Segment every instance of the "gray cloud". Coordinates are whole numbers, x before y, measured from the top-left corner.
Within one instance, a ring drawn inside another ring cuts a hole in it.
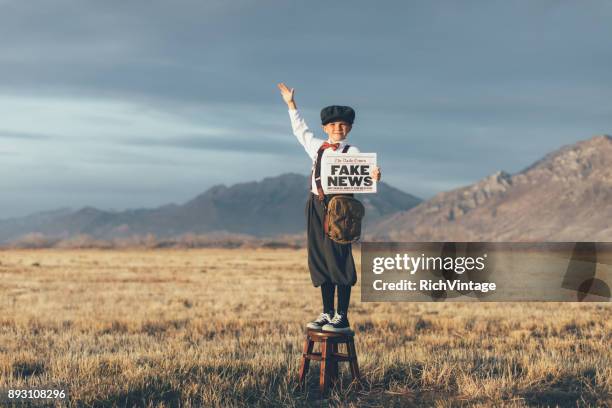
[[[138,146],[146,146],[169,147],[187,149],[193,149],[221,151],[240,152],[258,154],[271,154],[276,155],[291,154],[295,153],[296,144],[296,140],[280,141],[271,139],[253,138],[249,139],[236,137],[214,137],[199,135],[180,135],[161,139],[154,139],[142,137],[135,137],[125,142],[127,145]]]
[[[23,132],[19,132],[4,130],[0,129],[0,139],[4,138],[7,139],[33,140],[45,140],[53,138],[53,136],[35,133]]]
[[[260,3],[250,2],[225,3],[188,1],[170,4],[164,1],[119,3],[112,2],[90,3],[65,1],[33,8],[22,2],[11,2],[0,21],[7,35],[3,35],[7,73],[3,86],[16,87],[42,85],[49,87],[86,89],[185,101],[242,102],[256,103],[276,101],[272,84],[284,78],[321,99],[336,95],[350,99],[367,97],[366,106],[379,106],[385,101],[399,108],[413,100],[396,94],[426,91],[430,95],[477,98],[517,92],[516,83],[539,87],[533,80],[566,83],[577,80],[596,85],[607,78],[607,63],[611,62],[604,38],[611,33],[607,23],[611,8],[603,2],[584,7],[570,3],[541,6],[529,2],[483,3],[474,8],[459,6],[451,2],[432,4],[389,4],[385,9],[362,1],[348,8],[344,5],[327,5],[325,9],[302,4],[291,5],[281,1]]]
[[[22,120],[0,132],[0,142],[14,142],[23,160],[8,168],[26,197],[35,175],[18,171],[31,164],[33,157],[48,157],[46,149],[55,152],[52,158],[36,162],[53,172],[53,161],[75,162],[73,172],[83,175],[83,186],[110,186],[118,175],[106,167],[125,166],[126,173],[135,172],[130,166],[151,167],[141,176],[162,181],[170,166],[176,178],[166,182],[181,186],[172,191],[184,199],[218,182],[246,181],[286,171],[309,172],[309,163],[302,149],[292,137],[288,117],[274,84],[282,80],[295,87],[298,104],[312,128],[321,137],[317,113],[322,106],[337,103],[355,106],[358,117],[349,140],[365,151],[377,151],[387,180],[414,194],[428,196],[443,188],[479,179],[498,169],[517,171],[559,146],[610,131],[612,81],[609,76],[612,5],[604,0],[584,3],[551,1],[387,2],[384,7],[374,2],[329,3],[324,8],[303,2],[239,0],[183,1],[80,2],[75,0],[32,3],[14,0],[1,2],[0,37],[2,76],[0,90],[5,98],[45,100],[49,119],[55,112],[54,98],[73,101],[98,100],[121,106],[121,114],[111,114],[98,107],[74,114],[86,125],[59,129],[56,122],[30,123],[26,106]],[[196,179],[180,184],[181,170],[199,171],[195,163],[203,159],[221,172],[202,185]],[[155,132],[155,122],[164,125],[166,118],[138,127],[148,110],[167,114],[174,125]],[[86,160],[94,160],[99,177],[86,181]],[[139,199],[118,194],[116,207]],[[37,152],[28,141],[45,140],[45,150]],[[14,203],[0,211],[20,212],[15,200],[4,201]],[[60,190],[66,173],[56,174],[56,186]],[[145,201],[154,203],[156,183]],[[131,182],[136,188],[140,179],[125,180],[126,192]],[[36,202],[45,209],[45,199],[38,194]],[[92,193],[92,206],[102,198]],[[67,113],[62,124],[76,119]],[[64,191],[77,182],[71,178]],[[158,202],[172,201],[160,196]]]

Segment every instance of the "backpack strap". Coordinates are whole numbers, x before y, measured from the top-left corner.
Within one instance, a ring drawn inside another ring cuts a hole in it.
[[[322,147],[317,151],[317,155],[313,171],[313,175],[318,193],[318,197],[319,201],[324,202],[325,195],[324,194],[321,181],[321,160],[325,149]],[[342,153],[347,153],[350,147],[348,144],[343,147]]]
[[[317,187],[318,196],[320,201],[324,201],[325,195],[323,192],[323,186],[321,183],[321,158],[323,157],[323,153],[325,149],[321,147],[317,152],[317,156],[314,167],[313,171],[313,175],[315,180],[315,184]],[[347,145],[342,148],[342,153],[346,153],[351,146],[352,145]]]
[[[314,174],[313,174],[318,194],[318,200],[324,202],[324,194],[321,181],[321,161],[323,153],[325,149],[322,146],[317,153],[317,157],[315,163]]]

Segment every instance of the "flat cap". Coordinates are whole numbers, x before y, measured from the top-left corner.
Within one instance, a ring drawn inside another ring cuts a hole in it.
[[[351,107],[345,106],[332,105],[326,107],[321,110],[321,121],[323,126],[329,123],[339,121],[343,121],[348,123],[353,124],[355,116],[355,111]]]

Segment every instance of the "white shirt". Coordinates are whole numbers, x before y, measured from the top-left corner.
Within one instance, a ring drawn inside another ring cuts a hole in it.
[[[308,127],[298,110],[289,109],[289,114],[294,135],[302,145],[313,162],[313,171],[317,155],[318,150],[325,141],[321,139],[315,138],[314,134]],[[324,150],[323,155],[324,156],[330,152],[334,153],[341,152],[344,146],[348,144],[345,140],[339,142],[339,148],[334,152],[332,148]],[[314,180],[314,170],[311,179],[311,190],[315,195],[318,194],[315,181]],[[346,153],[360,153],[359,149],[355,146],[351,145]],[[328,143],[334,143],[330,140],[327,140]]]

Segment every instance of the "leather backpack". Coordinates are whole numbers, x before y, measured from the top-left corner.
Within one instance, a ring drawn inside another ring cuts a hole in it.
[[[324,218],[323,225],[325,235],[335,242],[342,244],[349,244],[360,240],[362,219],[365,215],[365,206],[351,194],[344,194],[334,195],[327,201],[324,196],[320,177],[321,159],[325,148],[321,147],[318,152],[314,170],[315,183],[319,192],[319,198],[322,202],[324,206]],[[351,145],[345,145],[341,153],[347,153]]]
[[[362,220],[365,214],[365,209],[362,203],[358,200],[351,196],[341,195],[336,195],[331,198],[327,204],[325,210],[324,230],[327,236],[332,240],[341,244],[348,244],[360,240]]]

